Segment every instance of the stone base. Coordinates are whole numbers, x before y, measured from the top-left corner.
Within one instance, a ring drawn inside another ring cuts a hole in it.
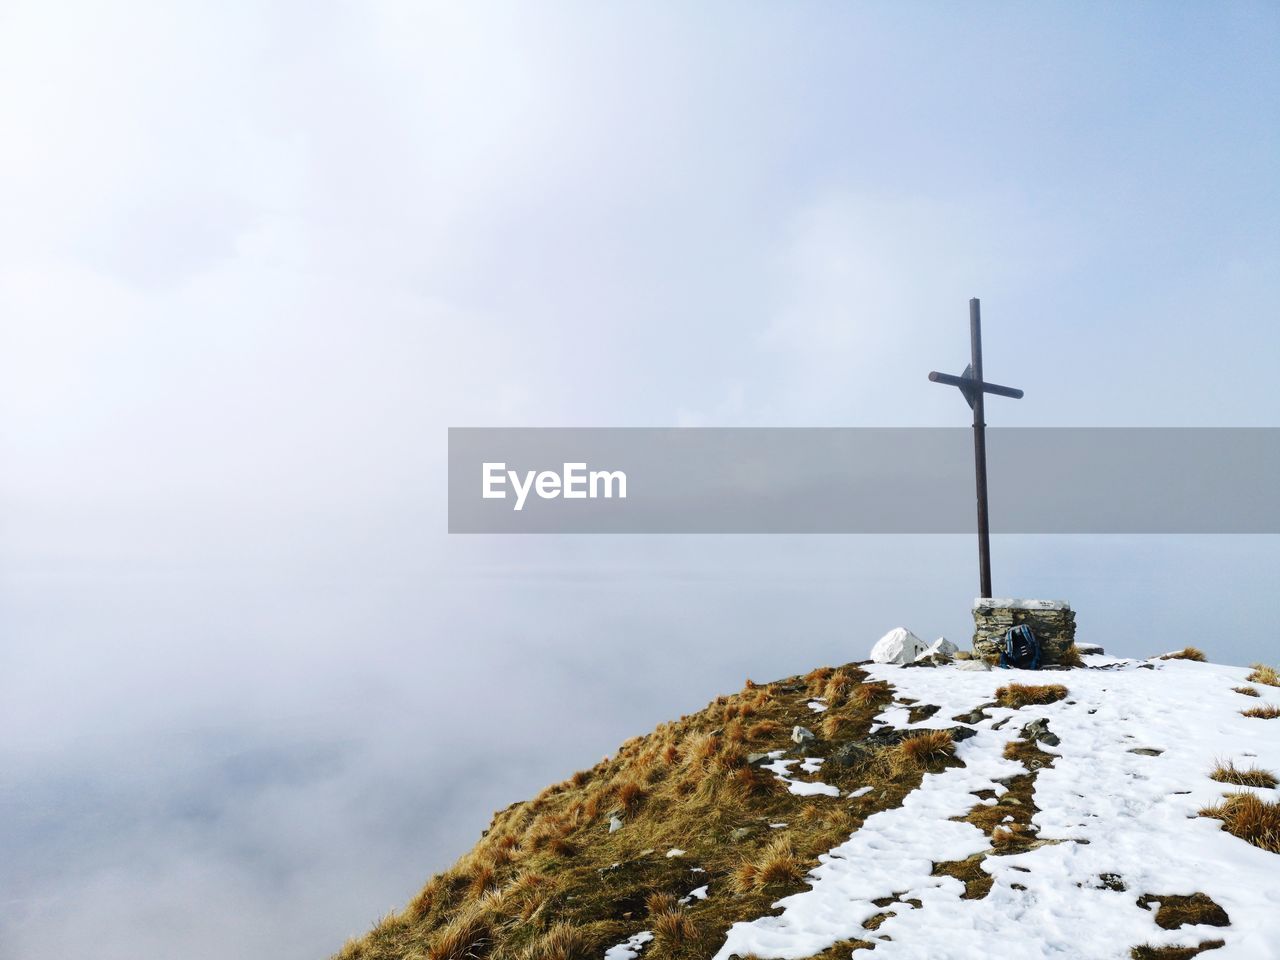
[[[1005,635],[1012,626],[1025,624],[1030,627],[1041,644],[1044,664],[1060,663],[1063,651],[1075,641],[1075,616],[1068,602],[1021,599],[981,599],[974,600],[973,611],[975,629],[973,644],[975,655],[993,664],[998,662]]]

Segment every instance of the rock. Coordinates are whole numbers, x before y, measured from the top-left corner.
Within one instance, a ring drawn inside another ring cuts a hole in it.
[[[1049,730],[1048,726],[1049,722],[1047,718],[1039,718],[1023,726],[1019,734],[1022,739],[1037,741],[1052,746],[1060,745],[1060,738]]]
[[[895,745],[904,739],[905,732],[889,727],[884,727],[871,733],[860,742],[873,748]]]
[[[959,650],[956,644],[952,643],[944,637],[940,637],[928,646],[922,655],[937,656],[942,656],[953,659]]]
[[[954,742],[961,742],[977,735],[977,731],[970,727],[964,726],[960,726],[947,729]]]
[[[985,711],[990,708],[998,706],[996,702],[988,702],[978,706],[969,712],[953,716],[952,719],[957,722],[971,725],[979,723],[990,718]]]
[[[926,651],[926,646],[919,638],[904,627],[898,627],[885,634],[873,647],[870,656],[875,663],[887,663],[906,664],[915,661],[919,655]]]
[[[761,764],[770,759],[770,753],[749,753],[747,756],[747,760],[748,764],[753,766]]]
[[[613,833],[621,829],[624,825],[623,819],[615,815],[610,817],[608,827],[608,832]]]
[[[815,734],[807,728],[802,726],[796,725],[793,729],[791,736],[792,741],[800,746],[816,740]]]
[[[758,832],[757,828],[747,826],[738,828],[732,831],[730,835],[731,840],[735,842],[740,842],[749,838]]]
[[[1159,756],[1164,752],[1163,750],[1154,748],[1138,747],[1136,748],[1131,748],[1128,752],[1141,755],[1154,757]]]
[[[845,768],[855,767],[869,760],[874,756],[875,750],[863,743],[856,741],[851,741],[842,744],[834,750],[826,762],[836,767]]]
[[[1076,646],[1079,653],[1093,655],[1104,655],[1105,651],[1103,647],[1097,644],[1082,642],[1077,642]],[[1107,877],[1112,875],[1103,875]]]
[[[971,660],[974,656],[971,652],[963,650],[958,650],[954,655],[954,660]]]
[[[955,662],[954,667],[959,670],[970,671],[986,671],[992,668],[984,659],[959,659]]]

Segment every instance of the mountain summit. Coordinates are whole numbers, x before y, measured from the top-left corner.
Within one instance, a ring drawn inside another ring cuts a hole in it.
[[[1085,654],[1074,668],[1042,671],[989,670],[984,663],[938,657],[906,666],[859,662],[746,688],[620,747],[616,755],[496,814],[480,842],[448,870],[432,878],[408,906],[344,947],[337,960],[727,960],[731,958],[989,960],[993,957],[1176,960],[1212,950],[1214,960],[1280,958],[1280,680],[1272,668],[1211,665],[1192,649],[1147,661]]]

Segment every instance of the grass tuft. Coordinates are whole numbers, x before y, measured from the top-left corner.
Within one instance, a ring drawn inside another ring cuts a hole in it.
[[[1273,705],[1267,705],[1241,711],[1242,715],[1250,718],[1273,719],[1280,718],[1280,707]]]
[[[1280,687],[1280,673],[1273,667],[1259,663],[1254,665],[1251,673],[1246,677],[1246,681],[1256,683],[1272,686]]]
[[[1261,849],[1280,854],[1280,803],[1264,801],[1253,793],[1232,793],[1225,796],[1221,803],[1200,810],[1199,815],[1221,820],[1228,832]]]
[[[1137,899],[1137,906],[1149,911],[1154,902],[1157,906],[1155,921],[1157,925],[1166,930],[1179,929],[1185,925],[1230,926],[1230,920],[1226,911],[1209,896],[1200,891],[1187,895],[1145,894]]]
[[[1189,960],[1208,950],[1217,949],[1225,945],[1225,941],[1221,940],[1200,941],[1199,946],[1166,946],[1160,947],[1149,945],[1142,945],[1132,948],[1130,956],[1134,960]]]
[[[477,910],[473,909],[464,911],[440,928],[432,938],[426,952],[429,960],[460,960],[481,954],[491,935],[491,930],[486,917]]]
[[[1203,651],[1193,646],[1187,646],[1183,650],[1166,654],[1160,657],[1161,660],[1187,660],[1197,662],[1206,662],[1207,658]]]
[[[804,878],[806,871],[796,855],[790,837],[780,836],[769,842],[754,860],[743,860],[733,875],[733,887],[740,893],[744,893],[761,890],[771,885],[798,882]]]
[[[1274,774],[1256,767],[1245,770],[1237,769],[1232,761],[1223,762],[1219,760],[1210,774],[1211,779],[1223,783],[1261,788],[1275,788],[1279,782]]]
[[[588,940],[581,929],[563,921],[554,924],[543,934],[527,946],[522,956],[522,960],[586,960],[594,955],[592,951],[593,944]]]
[[[1028,705],[1044,705],[1064,699],[1068,694],[1067,687],[1058,684],[1040,685],[1026,685],[1018,683],[1011,683],[999,688],[995,693],[996,700],[1002,706],[1015,709]]]
[[[897,769],[927,768],[931,765],[944,762],[954,756],[955,746],[950,732],[945,730],[929,730],[907,738],[896,746],[892,764]]]
[[[1246,696],[1255,697],[1259,697],[1260,694],[1256,688],[1240,686],[1242,687],[1234,687],[1233,691]]]
[[[1081,652],[1074,642],[1066,647],[1057,659],[1057,663],[1063,666],[1074,668],[1081,668],[1085,666]]]

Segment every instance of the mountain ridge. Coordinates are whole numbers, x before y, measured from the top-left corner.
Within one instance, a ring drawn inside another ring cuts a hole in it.
[[[1273,771],[1280,770],[1279,681],[1273,670],[1204,664],[1189,651],[1143,661],[1085,654],[1077,668],[1046,671],[959,669],[959,662],[907,667],[859,662],[756,685],[624,743],[612,757],[498,813],[474,849],[431,879],[410,904],[337,953],[338,960],[497,960],[809,958],[1038,956],[1171,960],[1214,949],[1214,957],[1262,960],[1279,955],[1280,892],[1271,876],[1280,864]]]

